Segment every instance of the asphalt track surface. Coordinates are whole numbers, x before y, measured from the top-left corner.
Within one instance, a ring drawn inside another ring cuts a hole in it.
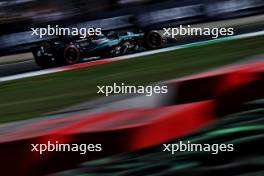
[[[20,62],[16,62],[7,64],[4,64],[0,65],[0,77],[2,77],[20,74],[23,73],[27,73],[29,72],[41,70],[41,68],[35,63],[33,58],[29,58],[29,60],[24,61]],[[166,46],[168,47],[180,45],[189,44],[196,42],[202,41],[206,41],[211,39],[213,38],[207,37],[185,37],[183,38],[178,40],[172,43],[170,43]],[[235,29],[235,35],[245,34],[264,30],[264,27],[260,26],[256,27],[255,25],[254,27],[250,27],[242,29]]]

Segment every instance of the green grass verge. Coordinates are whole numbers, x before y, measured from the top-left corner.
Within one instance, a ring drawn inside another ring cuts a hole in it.
[[[117,62],[76,70],[42,76],[10,82],[0,83],[0,123],[36,117],[74,104],[90,100],[101,95],[96,94],[98,85],[112,85],[113,82],[137,85],[143,85],[195,73],[212,68],[236,62],[254,55],[263,53],[264,47],[264,37],[256,37],[254,38],[237,40],[190,48],[158,54]]]

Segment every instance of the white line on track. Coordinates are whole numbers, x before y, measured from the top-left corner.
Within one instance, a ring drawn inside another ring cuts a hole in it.
[[[113,58],[101,60],[101,61],[105,61],[105,63],[113,62],[121,60],[134,58],[138,57],[151,55],[165,52],[172,51],[185,48],[188,48],[200,46],[223,42],[232,40],[248,38],[264,35],[264,31],[257,31],[259,32],[255,32],[244,34],[233,36],[216,39],[215,39],[187,44],[176,46],[165,48],[155,50],[147,51],[139,53],[127,55],[120,57]],[[14,75],[10,76],[0,77],[0,83],[3,82],[10,81],[27,78],[55,73],[82,68],[85,67],[93,66],[98,64],[102,64],[99,59],[98,61],[96,61],[88,62],[91,64],[83,63],[82,63],[70,66],[62,67],[55,68],[31,72]]]

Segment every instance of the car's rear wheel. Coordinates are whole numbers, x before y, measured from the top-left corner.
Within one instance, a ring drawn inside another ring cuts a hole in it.
[[[80,63],[80,54],[79,50],[76,46],[72,45],[67,46],[64,50],[64,60],[65,64],[69,65],[78,63],[79,61]]]

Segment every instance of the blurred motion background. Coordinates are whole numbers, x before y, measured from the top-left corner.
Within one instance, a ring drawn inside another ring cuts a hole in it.
[[[223,19],[245,16],[262,13],[264,10],[264,0],[185,0],[181,1],[177,0],[165,0],[161,1],[155,0],[101,0],[99,1],[93,0],[9,0],[1,0],[0,3],[0,55],[28,51],[32,44],[49,38],[40,39],[35,36],[31,36],[31,28],[47,27],[47,25],[58,25],[61,27],[75,26],[76,27],[100,27],[104,30],[113,30],[129,28],[145,29],[160,28],[164,26],[169,26],[183,24],[188,24],[207,21],[213,21]]]
[[[236,27],[236,34],[247,34],[264,30],[264,0],[126,0],[0,0],[0,77],[35,71],[41,69],[35,66],[30,51],[32,47],[43,41],[57,36],[47,36],[41,39],[31,35],[31,28],[38,28],[59,25],[59,27],[100,27],[103,31],[118,30],[140,30],[161,29],[165,27],[175,27],[188,24],[207,26],[214,23],[211,27]],[[102,112],[101,107],[107,107],[100,101],[91,101],[99,96],[96,92],[96,85],[106,85],[110,82],[138,84],[145,85],[181,77],[233,63],[247,62],[251,60],[263,60],[264,34],[253,37],[208,44],[194,46],[192,42],[203,41],[198,38],[192,39],[187,35],[182,43],[178,42],[171,45],[192,44],[178,50],[156,54],[146,55],[139,58],[108,64],[26,79],[7,82],[0,82],[0,124],[0,135],[7,135],[8,140],[11,131],[21,136],[21,133],[15,131],[7,122],[14,122],[16,129],[28,129],[20,124],[19,120],[42,117],[42,121],[66,117],[61,112],[73,113],[75,116],[97,108]],[[152,147],[143,151],[132,153],[127,153],[102,160],[96,163],[84,163],[75,169],[53,175],[84,175],[88,173],[95,175],[140,175],[144,174],[167,175],[212,175],[212,172],[228,175],[254,176],[263,174],[263,147],[264,131],[263,120],[264,104],[263,97],[257,97],[260,101],[247,103],[237,114],[232,114],[219,123],[204,129],[195,135],[184,137],[183,140],[195,139],[199,142],[219,143],[224,142],[234,142],[241,148],[232,155],[228,154],[221,154],[217,157],[210,156],[206,153],[180,153],[175,157],[160,152],[161,146]],[[28,125],[28,121],[22,122],[30,127],[36,127],[36,135],[40,130],[33,123],[41,119],[33,119]],[[139,98],[134,104],[128,101],[127,105],[149,104]],[[111,109],[116,100],[103,98]],[[17,156],[24,160],[24,155],[17,155],[13,153],[10,158],[18,162]],[[252,165],[256,167],[252,175],[245,175]],[[263,86],[263,72],[259,71],[262,77],[258,84]],[[202,91],[207,84],[197,84]],[[231,99],[235,99],[233,94],[224,95]],[[7,155],[9,148],[0,150]],[[237,81],[236,77],[231,77],[230,82]],[[19,146],[15,151],[20,152],[23,147]],[[198,94],[190,86],[194,96]],[[117,105],[119,109],[121,104],[125,106],[124,101]],[[11,161],[10,170],[15,170]],[[252,150],[248,150],[251,146],[257,146]],[[6,160],[2,158],[2,163],[7,164]],[[245,23],[239,22],[244,20],[249,17]],[[6,60],[4,64],[1,65],[1,60]],[[171,142],[178,142],[177,138]],[[250,27],[244,28],[249,23]],[[125,99],[120,96],[120,101]],[[237,97],[241,97],[238,92]],[[233,169],[233,173],[229,172]]]

